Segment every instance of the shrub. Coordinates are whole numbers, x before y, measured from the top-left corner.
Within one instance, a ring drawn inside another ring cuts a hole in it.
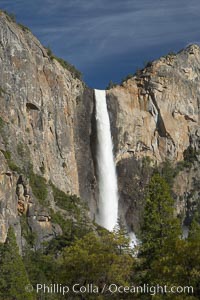
[[[125,82],[129,79],[133,78],[134,76],[134,74],[129,74],[124,78],[122,79],[121,84],[124,82]]]
[[[18,26],[25,32],[30,32],[30,29],[26,26],[20,23],[18,23]]]
[[[0,130],[3,129],[3,128],[5,124],[4,120],[0,117]]]
[[[24,157],[26,150],[25,152],[25,147],[23,143],[21,141],[18,145],[17,143],[17,152],[20,157]]]
[[[53,53],[50,47],[49,46],[45,49],[47,49],[47,54],[50,58],[51,59],[52,59],[53,61],[54,57]]]
[[[64,68],[70,71],[75,79],[76,78],[77,78],[81,80],[82,77],[82,73],[78,70],[71,64],[61,58],[59,58],[55,56],[54,55],[54,59],[56,59],[62,66]]]
[[[106,90],[112,89],[112,88],[117,86],[116,82],[115,84],[112,80],[110,80],[107,87],[106,86]]]
[[[16,165],[14,161],[11,159],[9,159],[8,161],[7,159],[8,165],[10,169],[11,170],[18,173],[18,174],[22,173],[22,171],[20,167]]]
[[[25,215],[22,215],[20,218],[21,229],[22,235],[26,240],[29,246],[30,245],[32,248],[34,245],[36,237],[36,233],[31,231],[31,230],[27,222],[27,219]]]
[[[81,213],[79,205],[80,205],[80,198],[76,195],[67,194],[60,190],[51,183],[51,185],[53,192],[54,199],[56,203],[56,205],[62,209],[67,211],[73,214],[75,217],[79,218]]]
[[[67,220],[65,220],[63,216],[62,216],[60,212],[55,212],[51,209],[50,213],[51,217],[51,220],[52,222],[57,224],[60,225],[60,226],[63,231],[64,232],[66,228],[66,224]]]
[[[191,147],[193,146],[189,146],[184,152],[183,154],[184,158],[184,161],[189,162],[187,163],[192,164],[193,162],[198,160],[197,156],[199,153],[193,148]]]
[[[20,168],[21,167],[18,167],[12,159],[11,156],[11,152],[7,150],[3,151],[5,150],[0,150],[3,154],[5,158],[7,161],[9,167],[11,171],[12,171],[16,172],[20,174],[22,171]]]
[[[46,199],[48,194],[47,186],[45,178],[41,177],[43,176],[38,175],[33,172],[32,167],[28,174],[30,181],[30,185],[32,189],[32,191],[35,196],[39,201],[41,205],[47,205]]]
[[[172,51],[170,51],[167,55],[163,56],[163,57],[167,59],[168,57],[170,59],[171,58],[177,55],[176,54],[176,53]]]
[[[11,155],[10,151],[5,150],[7,151],[1,150],[0,150],[3,154],[6,160],[10,160],[11,159]]]
[[[16,17],[14,13],[10,13],[4,10],[3,12],[6,16],[8,20],[18,24],[19,27],[25,32],[30,31],[30,29],[26,26],[20,23],[17,23],[16,21]]]
[[[153,165],[153,160],[148,156],[144,156],[142,159],[142,165],[145,167],[151,167],[152,163]]]
[[[4,96],[2,95],[6,93],[5,88],[4,90],[1,86],[0,89],[0,97]]]
[[[16,22],[16,18],[14,13],[10,13],[4,10],[3,12],[4,12],[8,20],[11,21]]]
[[[46,173],[45,172],[45,168],[43,164],[40,168],[39,166],[39,168],[42,174]]]
[[[144,63],[144,67],[147,68],[152,66],[152,61],[145,61]]]
[[[71,64],[63,59],[58,57],[54,55],[50,47],[49,46],[45,49],[47,49],[47,53],[51,60],[55,59],[56,60],[60,63],[61,66],[71,72],[73,77],[76,78],[80,79],[80,81],[82,77],[82,73],[78,70]]]

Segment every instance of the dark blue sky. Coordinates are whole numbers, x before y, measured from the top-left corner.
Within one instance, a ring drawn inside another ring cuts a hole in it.
[[[17,21],[29,27],[31,30],[45,46],[49,45],[57,56],[64,58],[77,67],[84,74],[83,78],[90,87],[99,88],[105,88],[109,81],[120,82],[123,77],[130,73],[134,73],[137,68],[142,68],[147,61],[155,59],[172,51],[176,52],[191,43],[200,43],[200,0],[0,0],[0,9],[2,9],[15,14]]]

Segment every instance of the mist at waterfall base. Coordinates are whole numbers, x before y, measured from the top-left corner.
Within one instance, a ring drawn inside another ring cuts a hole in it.
[[[95,90],[96,108],[96,115],[97,137],[98,142],[97,147],[97,161],[98,173],[99,193],[98,212],[96,220],[98,224],[111,231],[117,223],[118,213],[118,195],[117,178],[116,171],[113,154],[113,147],[110,126],[110,122],[107,107],[106,98],[106,94],[105,90]]]

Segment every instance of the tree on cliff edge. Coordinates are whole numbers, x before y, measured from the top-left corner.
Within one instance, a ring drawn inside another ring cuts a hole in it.
[[[25,287],[30,283],[21,257],[19,253],[19,250],[17,245],[14,231],[11,226],[8,231],[7,238],[5,244],[1,246],[0,269],[1,270],[0,275],[0,299],[5,300],[23,300],[21,299],[33,300],[34,296],[30,293],[26,292]]]

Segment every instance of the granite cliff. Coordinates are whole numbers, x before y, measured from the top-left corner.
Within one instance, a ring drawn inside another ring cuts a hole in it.
[[[27,28],[15,23],[5,14],[1,12],[0,19],[0,167],[0,241],[4,243],[9,224],[14,226],[20,247],[27,243],[23,233],[25,223],[29,231],[36,234],[36,246],[40,247],[41,243],[61,234],[62,228],[53,217],[58,212],[66,218],[76,221],[77,216],[75,210],[71,213],[72,204],[87,218],[93,220],[97,205],[97,181],[95,155],[96,136],[95,119],[95,108],[93,90],[89,88],[69,69],[43,47]],[[199,165],[200,137],[199,116],[200,94],[200,46],[192,45],[175,55],[171,54],[149,64],[134,76],[121,84],[107,91],[107,100],[110,116],[119,183],[120,203],[120,211],[133,231],[139,230],[144,199],[145,188],[151,174],[155,168],[160,168],[166,173],[166,163],[173,179],[172,185],[178,214],[182,216],[183,222],[187,223],[199,204],[199,186],[200,178]],[[59,204],[63,190],[71,206],[68,212],[65,204]]]
[[[49,55],[48,49],[44,48],[28,29],[18,25],[5,14],[1,12],[0,17],[0,69],[1,137],[0,141],[1,179],[0,193],[1,201],[0,224],[0,242],[5,240],[8,224],[14,224],[20,242],[21,231],[19,214],[26,214],[29,226],[39,234],[41,241],[43,237],[50,238],[61,232],[58,226],[52,225],[47,207],[38,204],[37,185],[50,183],[66,193],[79,195],[92,206],[90,202],[94,202],[94,173],[90,147],[91,123],[93,108],[93,92],[85,86],[83,82],[67,69],[62,67],[60,63]],[[47,203],[53,210],[56,206],[53,195],[52,188],[48,185],[39,197]],[[32,189],[29,182],[32,175]]]
[[[135,76],[108,91],[108,99],[114,139],[116,158],[118,169],[121,200],[121,208],[124,212],[129,223],[135,230],[139,223],[143,197],[145,186],[152,171],[156,167],[165,165],[164,172],[170,171],[173,182],[173,190],[177,208],[177,213],[182,216],[185,223],[189,222],[189,217],[199,204],[200,172],[199,174],[200,144],[199,109],[200,105],[200,47],[197,45],[192,45],[176,54],[172,53],[153,62],[149,62],[143,70],[139,70]]]

